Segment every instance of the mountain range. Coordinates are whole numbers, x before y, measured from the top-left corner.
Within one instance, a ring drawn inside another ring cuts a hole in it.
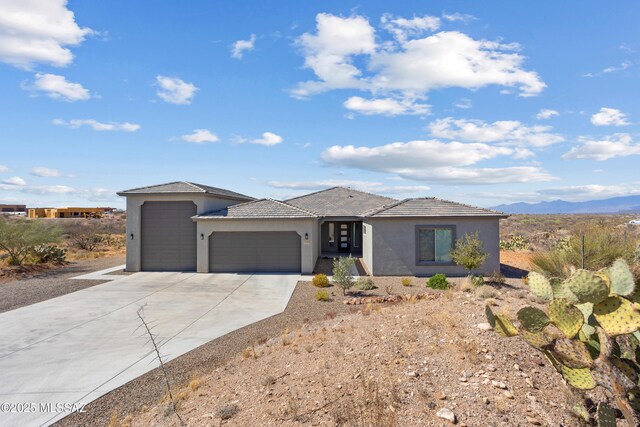
[[[640,195],[627,196],[617,197],[600,200],[593,200],[578,202],[571,202],[560,200],[546,202],[532,203],[528,203],[522,202],[510,204],[504,204],[492,207],[492,209],[511,214],[591,214],[640,213]]]

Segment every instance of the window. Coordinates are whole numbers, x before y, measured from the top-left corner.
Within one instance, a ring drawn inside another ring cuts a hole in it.
[[[328,226],[329,228],[329,245],[332,246],[334,245],[335,241],[335,227],[334,223],[330,222]]]
[[[428,263],[452,263],[450,253],[453,247],[454,235],[455,228],[451,226],[436,227],[422,226],[416,228],[417,264]]]

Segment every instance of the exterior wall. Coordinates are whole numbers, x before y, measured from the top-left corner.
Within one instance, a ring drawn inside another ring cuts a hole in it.
[[[318,255],[319,243],[319,229],[317,219],[240,219],[222,218],[218,219],[197,219],[198,249],[197,271],[203,273],[209,273],[209,236],[216,231],[244,231],[294,231],[301,236],[301,271],[305,274],[312,274]],[[305,234],[309,236],[305,240]]]
[[[363,255],[368,266],[374,275],[388,276],[402,275],[429,276],[439,273],[443,273],[449,276],[465,276],[467,273],[465,269],[454,264],[416,265],[416,226],[455,225],[455,233],[454,240],[461,238],[467,233],[479,232],[479,237],[483,243],[485,251],[489,253],[489,257],[483,266],[475,274],[487,274],[500,269],[499,250],[499,218],[426,218],[391,219],[370,218],[368,221],[373,229],[373,234],[369,236],[369,228],[366,239],[372,239],[371,252]]]
[[[0,213],[26,213],[26,205],[20,205],[12,204],[14,205],[6,204],[0,204]]]
[[[366,267],[369,273],[373,274],[373,235],[374,231],[372,226],[366,219],[363,223],[362,250],[362,260]]]
[[[231,205],[242,203],[238,200],[228,199],[214,197],[202,194],[159,194],[157,195],[127,195],[126,232],[127,240],[126,247],[126,270],[135,272],[141,270],[141,242],[140,238],[141,234],[141,206],[147,201],[193,201],[197,207],[197,214],[201,214],[224,208]]]

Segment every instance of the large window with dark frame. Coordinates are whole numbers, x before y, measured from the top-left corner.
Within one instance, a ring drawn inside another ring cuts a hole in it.
[[[416,229],[417,246],[417,263],[452,263],[450,252],[453,248],[454,236],[454,227],[441,227],[421,226]]]

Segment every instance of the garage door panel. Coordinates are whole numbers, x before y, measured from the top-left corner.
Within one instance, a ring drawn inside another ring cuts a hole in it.
[[[192,202],[145,202],[141,209],[141,262],[142,270],[149,271],[196,271],[197,257],[197,224],[190,218],[197,213],[196,205]]]
[[[209,247],[209,271],[214,272],[299,272],[301,268],[301,240],[299,234],[292,232],[215,232],[210,236]]]

